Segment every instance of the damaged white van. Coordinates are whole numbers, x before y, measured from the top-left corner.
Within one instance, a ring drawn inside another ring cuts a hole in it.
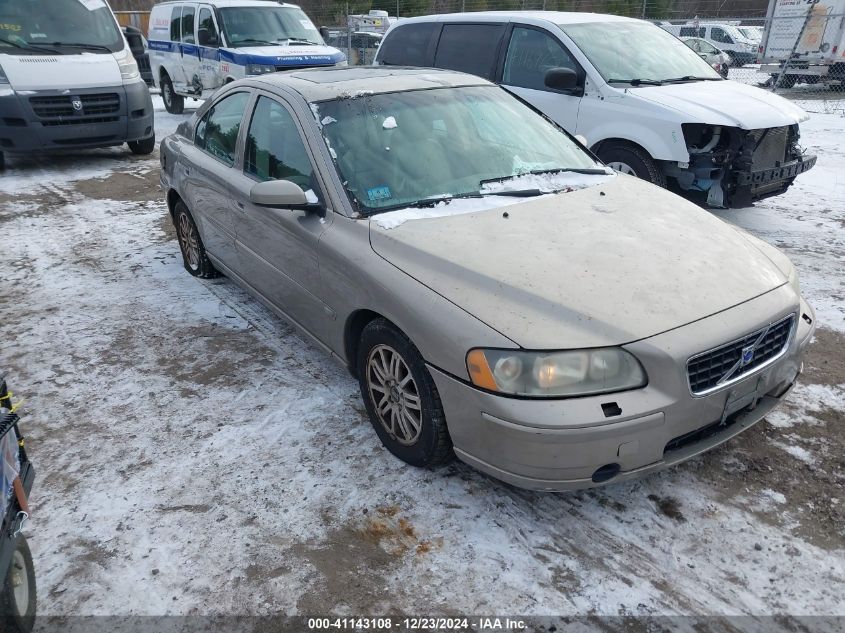
[[[103,0],[0,0],[0,167],[4,164],[5,153],[24,153],[32,151],[102,147],[126,143],[134,154],[149,154],[155,149],[154,114],[148,87],[141,78],[136,61],[110,9]]]
[[[586,13],[513,11],[439,15],[405,19],[392,26],[384,38],[375,59],[377,64],[436,67],[467,72],[497,82],[569,131],[586,138],[588,145],[607,165],[717,207],[740,207],[787,190],[797,176],[813,167],[817,158],[807,155],[799,144],[799,124],[809,116],[789,101],[760,89],[723,79],[714,69],[679,40],[654,24],[630,18]]]

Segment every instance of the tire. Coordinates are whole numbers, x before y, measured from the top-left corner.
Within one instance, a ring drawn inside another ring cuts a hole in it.
[[[184,111],[184,98],[175,93],[173,87],[170,77],[166,73],[162,75],[161,84],[161,92],[166,111],[172,114],[182,114]]]
[[[603,162],[620,172],[635,176],[658,186],[665,188],[667,184],[666,177],[657,164],[645,151],[638,147],[633,145],[617,143],[607,143],[600,146],[597,153]]]
[[[136,155],[149,155],[154,151],[156,143],[156,138],[154,134],[148,138],[134,141],[128,141],[127,144],[131,152]]]
[[[775,81],[775,85],[779,86],[777,87],[789,89],[794,87],[797,81],[797,77],[794,75],[787,75],[782,76],[780,80],[779,84],[777,83],[778,77],[777,75],[774,75]]]
[[[361,392],[371,423],[384,446],[394,455],[408,464],[419,467],[433,466],[448,461],[452,456],[452,445],[438,391],[420,353],[405,335],[384,318],[378,318],[366,325],[361,335],[358,348],[357,371]],[[385,376],[385,381],[380,380],[379,371]],[[398,359],[395,365],[390,360],[394,358]],[[384,392],[385,387],[391,392]],[[385,409],[381,414],[379,408]]]
[[[200,278],[207,279],[219,276],[218,272],[214,267],[207,255],[196,225],[191,214],[183,202],[179,201],[175,206],[173,218],[185,269],[192,275]]]
[[[36,612],[36,582],[32,556],[26,539],[21,535],[17,540],[5,578],[2,597],[0,595],[0,606],[3,622],[5,626],[4,633],[29,633],[33,630]]]

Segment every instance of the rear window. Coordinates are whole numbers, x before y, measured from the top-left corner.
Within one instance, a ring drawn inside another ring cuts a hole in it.
[[[499,45],[505,30],[505,24],[445,24],[443,28],[436,53],[434,65],[439,68],[454,70],[469,73],[488,79],[493,79]]]
[[[378,59],[380,63],[388,65],[431,66],[433,61],[429,58],[428,53],[432,37],[438,25],[433,22],[414,23],[398,27],[389,34],[382,43],[379,50]]]

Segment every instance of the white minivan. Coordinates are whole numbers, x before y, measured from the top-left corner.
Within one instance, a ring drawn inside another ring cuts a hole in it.
[[[799,174],[813,167],[817,158],[805,154],[799,143],[799,123],[809,116],[791,102],[763,90],[723,79],[708,63],[673,36],[650,22],[622,17],[586,13],[514,11],[439,15],[401,20],[387,32],[376,56],[376,64],[438,67],[470,73],[495,81],[572,133],[586,138],[588,146],[608,165],[717,207],[747,206],[755,200],[784,192]]]
[[[674,35],[681,38],[694,37],[704,39],[729,55],[734,67],[756,62],[760,40],[749,30],[755,27],[742,27],[733,23],[702,23],[679,25],[667,23],[660,23],[661,28]]]
[[[343,66],[347,64],[346,56],[336,48],[326,46],[317,28],[298,6],[270,0],[211,0],[207,1],[169,1],[154,5],[150,17],[148,37],[150,62],[155,83],[161,89],[163,101],[168,112],[180,114],[184,108],[184,98],[206,99],[220,86],[240,78],[272,72],[319,66]]]
[[[148,87],[141,78],[137,64],[112,12],[103,0],[0,0],[0,167],[4,164],[5,153],[26,153],[34,151],[102,147],[127,143],[134,154],[149,154],[155,149],[154,114]]]

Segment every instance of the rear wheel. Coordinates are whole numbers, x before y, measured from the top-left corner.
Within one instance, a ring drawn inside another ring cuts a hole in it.
[[[415,467],[431,466],[447,461],[452,455],[452,447],[438,391],[420,353],[406,336],[387,320],[379,318],[369,323],[362,332],[358,349],[357,370],[361,391],[372,425],[385,447],[398,458]]]
[[[156,138],[154,134],[146,139],[126,142],[131,152],[136,155],[147,155],[152,153],[155,148]]]
[[[667,184],[665,176],[655,161],[642,149],[633,145],[618,143],[604,143],[598,150],[597,154],[608,166],[618,172],[635,176],[659,186],[665,188]]]
[[[162,76],[161,85],[161,92],[166,111],[172,114],[182,114],[184,111],[184,98],[175,93],[173,87],[170,77],[166,73]]]
[[[174,222],[180,249],[182,253],[185,268],[191,275],[202,278],[213,278],[219,275],[207,255],[198,230],[191,214],[183,202],[178,201],[174,210]]]
[[[16,543],[5,579],[2,596],[0,598],[0,605],[6,633],[28,633],[33,630],[36,611],[36,588],[34,568],[31,553],[25,538],[21,535]]]

